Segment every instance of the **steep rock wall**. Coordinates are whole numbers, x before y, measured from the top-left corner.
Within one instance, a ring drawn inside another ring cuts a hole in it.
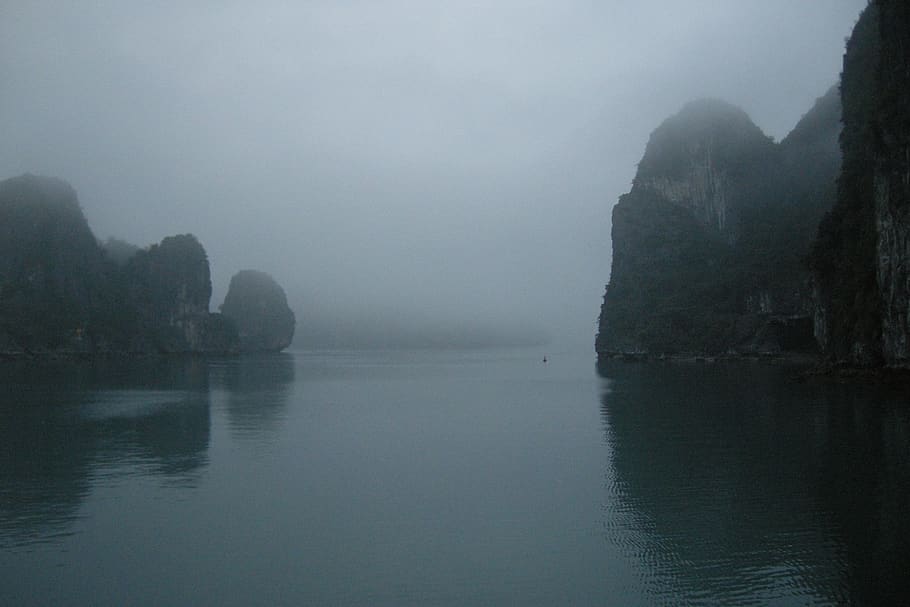
[[[595,347],[599,355],[632,352],[663,353],[763,353],[812,349],[811,286],[804,258],[819,218],[833,201],[833,183],[841,162],[836,142],[840,128],[840,107],[836,89],[823,96],[783,142],[775,144],[738,108],[713,99],[690,103],[653,132],[629,193],[621,197],[613,212],[613,266],[603,301]]]
[[[889,365],[910,366],[910,9],[906,2],[879,2],[881,47],[878,75],[880,99],[875,121],[877,145],[873,155],[873,192],[877,238],[876,246],[877,260],[876,276],[882,298],[882,349],[884,358]]]
[[[727,193],[731,188],[729,177],[712,164],[712,149],[708,145],[699,149],[694,149],[691,158],[691,167],[683,177],[674,179],[663,176],[654,176],[642,179],[637,184],[642,190],[650,192],[675,204],[689,209],[697,220],[704,225],[723,233],[728,231],[727,220],[728,203]]]
[[[11,353],[38,353],[62,350],[86,353],[106,332],[104,312],[113,304],[110,294],[105,288],[108,268],[80,207],[74,190],[62,180],[31,175],[23,175],[0,182],[0,351]]]
[[[138,310],[142,322],[144,337],[154,349],[164,352],[232,351],[237,349],[236,329],[233,329],[233,339],[229,334],[232,330],[231,322],[220,319],[213,319],[208,311],[212,288],[209,264],[204,248],[192,234],[165,237],[161,242],[135,254],[125,267],[132,302]]]
[[[834,362],[863,366],[910,366],[910,7],[904,1],[880,0],[868,6],[857,23],[846,47],[841,89],[844,112],[844,130],[841,141],[844,163],[838,182],[837,203],[820,225],[811,258],[816,286],[815,333],[826,356]]]

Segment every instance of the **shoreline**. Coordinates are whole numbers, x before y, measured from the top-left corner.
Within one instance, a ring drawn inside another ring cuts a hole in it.
[[[809,352],[769,353],[744,353],[711,355],[694,353],[660,354],[641,352],[610,352],[606,353],[597,353],[597,361],[654,362],[697,363],[737,362],[764,362],[776,364],[801,365],[806,366],[819,365],[823,362],[818,354]]]
[[[50,352],[0,352],[0,364],[16,362],[61,362],[65,361],[82,362],[120,360],[144,360],[187,358],[200,359],[239,358],[245,356],[273,355],[285,353],[286,349],[279,351],[210,351],[206,352],[194,351],[170,352],[147,352],[125,351],[91,352],[60,351]]]
[[[806,352],[710,355],[689,353],[673,354],[656,354],[640,352],[613,352],[609,353],[597,353],[597,364],[612,362],[693,364],[742,363],[759,363],[777,366],[793,367],[796,372],[793,377],[796,381],[827,380],[842,382],[857,382],[898,385],[910,385],[910,367],[891,366],[865,367],[826,361],[818,354]]]

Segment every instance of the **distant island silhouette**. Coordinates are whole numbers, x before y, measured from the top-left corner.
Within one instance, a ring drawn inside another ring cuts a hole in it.
[[[265,273],[240,272],[233,281],[221,313],[208,312],[212,289],[208,258],[202,244],[191,234],[170,236],[144,250],[114,238],[101,245],[91,232],[72,186],[59,179],[28,174],[0,181],[0,355],[8,357],[27,356],[202,353],[228,354],[251,351],[278,351],[290,345],[296,322],[282,288]]]

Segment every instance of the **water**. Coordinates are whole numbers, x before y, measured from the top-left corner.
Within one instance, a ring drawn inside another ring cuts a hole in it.
[[[590,356],[554,355],[544,366],[541,352],[519,350],[475,353],[302,353],[245,359],[108,361],[94,363],[0,364],[0,605],[681,605],[866,605],[901,604],[910,594],[910,409],[903,391],[791,380],[791,371],[758,364],[608,364],[597,374]]]

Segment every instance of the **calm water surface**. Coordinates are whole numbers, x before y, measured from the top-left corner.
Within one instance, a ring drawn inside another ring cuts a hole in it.
[[[758,364],[611,364],[596,371],[590,355],[557,354],[544,366],[541,351],[516,350],[478,353],[301,353],[257,358],[0,365],[0,605],[718,605],[902,605],[910,595],[910,410],[904,393],[880,388],[793,382],[790,371]]]

